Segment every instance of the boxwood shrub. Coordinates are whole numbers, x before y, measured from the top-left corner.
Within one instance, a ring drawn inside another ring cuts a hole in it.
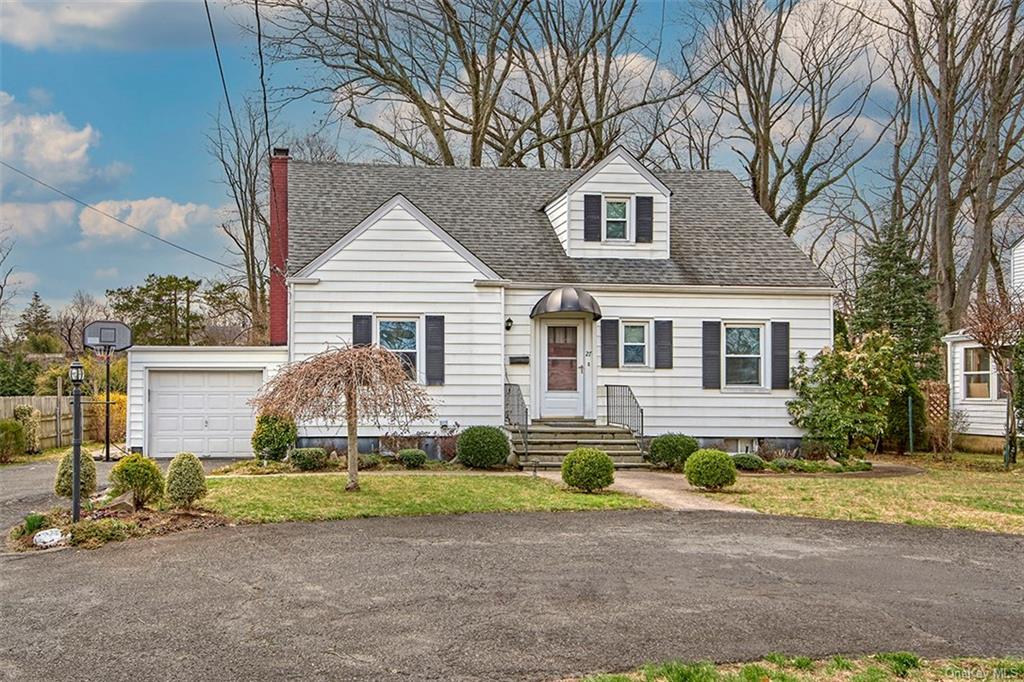
[[[473,426],[466,429],[459,434],[457,442],[457,458],[463,465],[473,468],[488,468],[505,463],[509,455],[509,441],[504,431],[498,427],[490,426]]]
[[[410,448],[400,450],[396,455],[406,469],[416,469],[421,468],[427,463],[427,453],[420,449]]]
[[[688,482],[693,486],[709,490],[719,490],[735,483],[737,474],[736,467],[732,457],[723,451],[710,449],[702,449],[693,453],[686,461],[684,470]]]
[[[611,458],[602,449],[581,447],[570,451],[563,459],[561,470],[561,476],[564,483],[568,486],[588,493],[608,487],[614,482],[614,464]]]
[[[19,456],[25,453],[25,438],[24,429],[21,423],[13,419],[0,419],[0,463],[11,461],[15,457]]]
[[[740,453],[732,455],[733,462],[738,470],[745,471],[763,471],[766,467],[766,462],[758,455],[750,453]]]
[[[111,494],[117,496],[131,492],[134,509],[139,511],[148,503],[158,500],[162,497],[165,487],[163,474],[155,461],[141,454],[131,454],[118,461],[111,470],[109,477],[113,486]]]
[[[648,460],[655,464],[664,464],[670,468],[678,470],[683,467],[687,458],[699,448],[699,444],[695,438],[682,434],[663,434],[652,439],[648,454]]]
[[[167,471],[165,492],[168,499],[177,506],[188,508],[198,499],[206,495],[207,491],[204,468],[197,456],[188,452],[181,452],[171,462]]]
[[[294,466],[300,470],[305,471],[319,470],[328,467],[329,457],[324,448],[314,447],[309,448],[297,448],[291,451],[289,455],[289,459]]]
[[[269,414],[263,414],[258,417],[251,441],[254,454],[258,458],[280,461],[284,460],[288,450],[294,446],[297,435],[297,429],[293,420],[281,416]]]
[[[58,466],[54,486],[54,491],[57,496],[68,498],[73,497],[73,451],[69,450],[62,458]],[[97,476],[95,461],[89,455],[82,453],[80,460],[80,484],[79,489],[82,499],[87,499],[96,492]]]

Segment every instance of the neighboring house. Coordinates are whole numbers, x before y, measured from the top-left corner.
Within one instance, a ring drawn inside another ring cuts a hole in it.
[[[130,352],[129,445],[160,457],[185,449],[209,455],[245,455],[252,419],[242,400],[283,362],[301,360],[334,344],[377,344],[394,350],[437,402],[436,422],[414,428],[426,437],[469,425],[545,420],[531,435],[538,451],[561,430],[578,440],[614,438],[606,423],[628,426],[636,437],[679,431],[736,451],[755,449],[759,439],[799,440],[788,414],[789,377],[799,351],[812,356],[832,342],[833,286],[727,171],[651,171],[620,148],[586,171],[501,168],[406,167],[289,161],[286,150],[276,150],[271,162],[274,200],[271,210],[271,340],[278,348],[163,349],[138,347]],[[300,424],[300,441],[341,447],[344,424]],[[388,430],[367,426],[360,432],[366,448]]]
[[[995,364],[989,354],[960,329],[942,337],[947,346],[947,381],[950,391],[950,410],[962,412],[967,421],[964,435],[1004,437],[1006,430],[1006,395],[999,381]],[[1019,240],[1010,247],[1010,275],[1011,287],[1019,291],[1024,290],[1024,240]]]

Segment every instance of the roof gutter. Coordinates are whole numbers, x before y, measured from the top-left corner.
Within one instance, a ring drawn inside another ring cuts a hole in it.
[[[602,283],[572,282],[567,284],[593,291],[597,290],[633,292],[726,294],[761,294],[817,296],[834,295],[840,292],[836,287],[762,286],[687,285]],[[476,287],[496,287],[506,289],[553,289],[567,286],[566,282],[520,281],[513,281],[505,279],[483,280],[473,280]]]

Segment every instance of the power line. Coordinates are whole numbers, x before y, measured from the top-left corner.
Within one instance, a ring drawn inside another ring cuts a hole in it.
[[[267,154],[271,153],[272,146],[269,128],[269,114],[268,109],[263,47],[262,42],[262,34],[259,4],[259,0],[254,0],[254,6],[257,34],[257,43],[259,59],[259,75],[262,91],[262,99],[267,147]]]
[[[93,211],[137,232],[147,236],[171,247],[224,268],[245,274],[243,270],[216,260],[212,258],[166,239],[144,229],[131,224],[120,218],[104,211],[24,171],[4,161],[0,160],[1,165],[57,193],[89,210]]]
[[[238,128],[230,99],[222,62],[216,37],[208,0],[204,0],[204,4],[210,32],[217,63],[225,100],[236,138],[238,138]]]

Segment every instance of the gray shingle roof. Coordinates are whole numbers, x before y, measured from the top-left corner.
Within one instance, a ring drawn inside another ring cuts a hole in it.
[[[395,194],[401,193],[461,244],[507,280],[570,283],[609,283],[741,286],[832,286],[829,281],[765,214],[735,177],[725,171],[660,171],[655,173],[671,190],[671,253],[668,259],[568,258],[541,207],[555,192],[573,182],[580,170],[499,168],[416,167],[291,161],[289,167],[289,274],[299,271]]]

